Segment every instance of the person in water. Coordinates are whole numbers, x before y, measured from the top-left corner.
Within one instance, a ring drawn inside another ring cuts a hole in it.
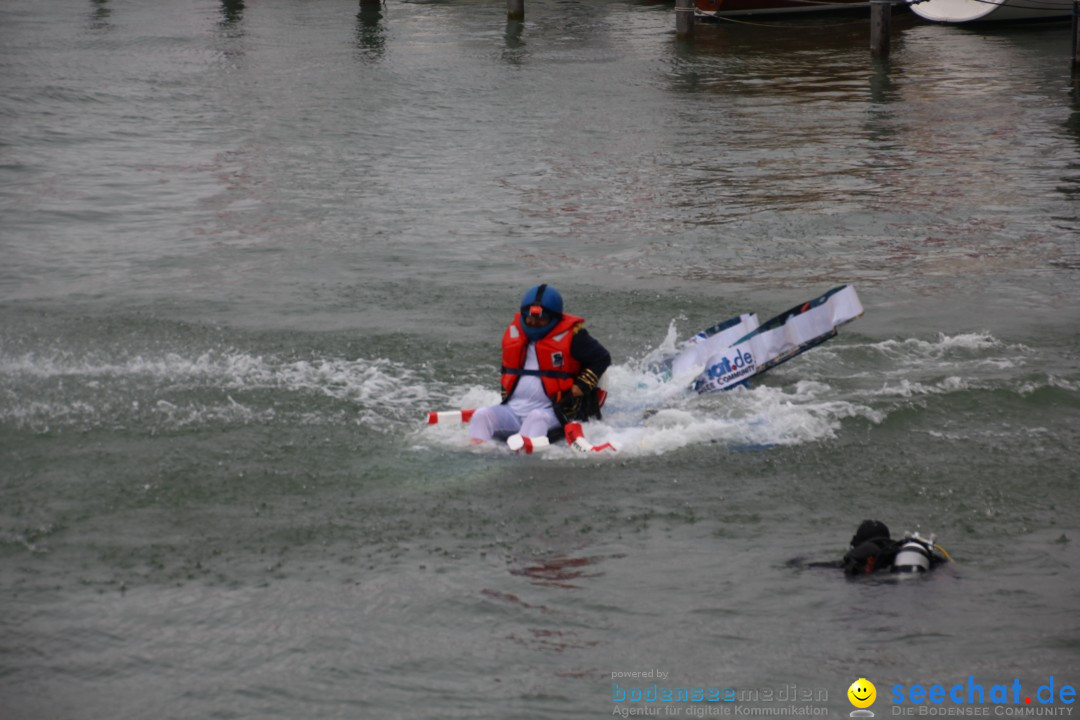
[[[882,571],[897,572],[926,572],[951,559],[944,549],[934,543],[933,537],[926,539],[917,534],[909,534],[899,540],[892,539],[888,528],[883,522],[876,520],[865,520],[860,525],[851,540],[850,547],[840,564],[846,575],[851,576],[869,574]]]
[[[502,340],[501,404],[477,409],[469,424],[470,437],[474,444],[492,440],[505,440],[516,433],[528,438],[560,436],[566,424],[599,417],[606,395],[601,386],[601,379],[611,362],[610,353],[584,329],[585,319],[563,312],[563,298],[556,289],[546,284],[531,287],[522,298],[520,309],[504,332]]]

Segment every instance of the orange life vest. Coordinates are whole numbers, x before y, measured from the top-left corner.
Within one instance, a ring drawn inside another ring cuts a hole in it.
[[[526,373],[539,375],[546,394],[557,404],[572,387],[574,379],[581,370],[581,364],[571,356],[570,349],[575,329],[586,322],[583,318],[565,314],[552,330],[543,338],[536,342],[536,349],[539,371],[523,371],[529,340],[522,330],[520,311],[505,331],[502,341],[502,373],[501,378],[502,396],[504,403],[510,397],[520,377]]]

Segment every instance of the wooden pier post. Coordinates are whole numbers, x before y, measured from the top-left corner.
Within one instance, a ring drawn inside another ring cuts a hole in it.
[[[507,0],[507,19],[511,21],[524,21],[525,11],[525,5],[524,0]]]
[[[694,0],[676,0],[675,8],[676,16],[676,30],[678,36],[689,37],[693,35],[695,23],[695,7]]]
[[[1072,23],[1072,43],[1073,51],[1072,68],[1075,77],[1080,71],[1080,0],[1074,0]]]
[[[872,55],[886,59],[890,53],[892,4],[891,0],[871,0],[871,30],[870,47]]]

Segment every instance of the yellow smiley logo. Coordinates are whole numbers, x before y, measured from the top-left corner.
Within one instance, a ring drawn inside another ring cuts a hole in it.
[[[851,685],[848,690],[848,697],[851,704],[857,708],[866,708],[872,705],[876,698],[876,688],[871,682],[864,678],[860,678]]]

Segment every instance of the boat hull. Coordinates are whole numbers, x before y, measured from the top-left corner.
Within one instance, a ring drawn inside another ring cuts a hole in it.
[[[754,15],[778,15],[818,13],[842,10],[867,9],[870,5],[869,0],[695,0],[695,7],[699,14],[717,17],[732,17]]]
[[[1062,18],[1071,16],[1073,9],[1073,0],[925,0],[911,5],[911,10],[919,16],[927,20],[943,23],[956,23],[1016,21]]]

